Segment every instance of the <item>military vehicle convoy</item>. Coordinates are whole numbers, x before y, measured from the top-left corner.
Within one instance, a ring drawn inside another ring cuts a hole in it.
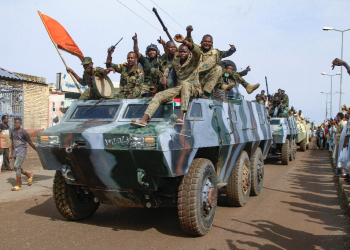
[[[298,120],[295,121],[297,122],[298,134],[297,140],[296,142],[299,147],[300,145],[300,149],[303,153],[304,152],[309,148],[309,144],[311,136],[311,134],[310,129],[307,129],[307,127],[306,122]]]
[[[138,99],[87,101],[74,101],[59,124],[39,133],[37,143],[37,151],[44,169],[55,170],[53,193],[57,208],[61,215],[70,220],[76,221],[86,219],[94,214],[100,203],[122,206],[151,208],[164,207],[177,207],[180,225],[185,233],[198,236],[204,235],[211,229],[217,206],[218,188],[225,188],[228,204],[232,206],[243,206],[251,195],[257,196],[261,192],[264,178],[264,160],[270,148],[272,136],[266,110],[263,105],[246,101],[241,98],[222,101],[210,99],[191,99],[184,125],[174,125],[180,108],[171,102],[162,105],[149,122],[147,127],[137,128],[130,125],[131,120],[141,118],[151,99]]]
[[[271,129],[273,137],[273,142],[271,146],[270,153],[273,155],[281,154],[281,160],[282,164],[287,165],[289,164],[289,161],[293,161],[296,157],[297,150],[297,146],[298,130],[295,118],[291,116],[287,118],[271,118],[270,122],[271,126]]]

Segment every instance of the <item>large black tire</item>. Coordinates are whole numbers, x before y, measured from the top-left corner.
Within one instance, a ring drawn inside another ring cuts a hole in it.
[[[296,139],[294,139],[294,151],[292,152],[294,156],[292,157],[295,159],[296,159],[297,153],[297,146]]]
[[[188,172],[183,178],[178,190],[178,216],[181,228],[185,233],[196,236],[202,236],[209,232],[214,220],[217,203],[217,196],[218,192],[217,187],[217,180],[214,166],[210,160],[202,158],[198,158],[193,160]]]
[[[53,190],[54,198],[56,205],[57,209],[62,216],[69,220],[76,221],[82,220],[91,217],[96,211],[100,203],[98,202],[94,202],[94,198],[90,196],[87,202],[80,198],[77,192],[77,187],[73,185],[68,185],[65,180],[60,171],[56,171],[54,178]]]
[[[262,152],[262,151],[259,146],[258,148],[251,159],[250,164],[251,162],[251,173],[252,171],[251,178],[251,186],[250,195],[254,196],[258,196],[260,193],[262,189],[264,177],[264,160]]]
[[[290,151],[290,147],[289,143],[290,145],[289,139],[286,139],[285,143],[282,145],[281,154],[281,160],[283,165],[288,165],[289,163]]]
[[[230,179],[226,189],[227,199],[229,205],[237,207],[243,207],[248,200],[250,194],[251,186],[251,166],[248,155],[246,151],[242,151],[241,155],[235,165],[230,177]]]
[[[295,155],[294,152],[294,148],[295,146],[294,141],[293,139],[290,143],[290,153],[289,160],[292,161],[295,159],[294,156]]]
[[[300,144],[300,148],[302,152],[305,152],[306,150],[306,138],[303,138],[305,139],[301,141]]]

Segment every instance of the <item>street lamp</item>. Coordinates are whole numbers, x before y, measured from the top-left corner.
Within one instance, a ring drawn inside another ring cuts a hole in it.
[[[331,98],[330,103],[331,101],[330,106],[330,115],[332,118],[332,92],[333,94],[332,89],[332,77],[336,75],[341,75],[341,72],[335,73],[337,74],[330,75],[324,72],[323,72],[320,74],[330,76],[331,78]],[[325,28],[327,28],[326,26]]]
[[[344,32],[349,31],[350,29],[342,30],[338,30],[331,27],[324,27],[323,29],[324,31],[328,31],[332,30],[337,31],[342,33],[342,37],[341,50],[341,60],[343,60],[343,36]],[[343,69],[342,68],[344,67],[341,67],[341,71],[340,84],[340,92],[342,92],[342,73]],[[342,97],[340,94],[339,106],[339,110],[341,113],[341,105],[342,101]]]
[[[328,94],[331,94],[331,91],[330,93],[320,92],[321,93],[326,94],[326,102],[320,102],[322,103],[326,103],[326,119],[327,121],[328,113],[328,102],[329,104],[328,99]]]

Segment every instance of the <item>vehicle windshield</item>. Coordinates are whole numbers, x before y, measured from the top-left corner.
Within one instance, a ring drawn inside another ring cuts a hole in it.
[[[125,112],[123,116],[123,119],[127,119],[142,118],[148,106],[148,104],[129,104],[127,107]],[[170,117],[173,113],[173,109],[172,104],[164,104],[159,107],[152,117],[153,120],[153,118],[157,118],[170,119]],[[175,107],[174,113],[178,115],[180,111],[180,107]]]
[[[94,107],[91,110],[91,105],[83,106],[78,105],[73,113],[73,114],[70,119],[81,120],[81,119],[88,120],[92,119],[105,120],[109,120],[113,119],[116,115],[120,105],[118,104],[116,105],[98,105]]]
[[[270,123],[272,125],[279,125],[280,124],[280,120],[271,120]]]

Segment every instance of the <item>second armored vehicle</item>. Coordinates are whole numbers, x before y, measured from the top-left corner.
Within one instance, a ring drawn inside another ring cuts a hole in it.
[[[297,146],[296,142],[298,135],[297,125],[294,117],[290,116],[289,118],[271,118],[271,121],[270,121],[273,138],[273,143],[270,150],[271,154],[275,155],[280,152],[281,156],[281,160],[283,165],[288,165],[290,161],[295,160],[297,151]]]

